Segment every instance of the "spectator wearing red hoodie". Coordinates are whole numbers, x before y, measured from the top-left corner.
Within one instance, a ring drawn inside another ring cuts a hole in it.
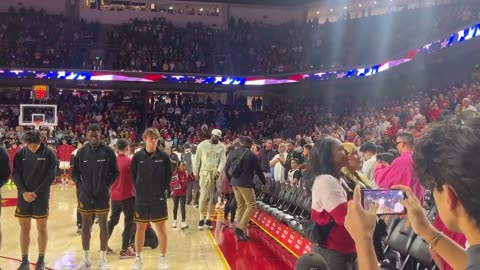
[[[62,165],[62,162],[68,163],[68,168],[70,165],[70,160],[72,153],[75,149],[76,148],[69,144],[68,144],[66,139],[63,139],[62,141],[62,145],[59,146],[57,150],[57,156],[59,160],[61,163]]]
[[[67,178],[68,174],[67,172],[70,168],[70,161],[72,153],[75,149],[72,145],[68,144],[66,139],[62,139],[62,145],[60,145],[57,149],[57,157],[60,162],[59,168],[63,171],[62,178],[62,184],[66,182]]]
[[[182,219],[181,228],[182,230],[188,228],[188,226],[185,221],[186,221],[186,201],[187,185],[187,181],[192,181],[194,180],[191,175],[186,170],[186,166],[184,162],[180,162],[178,168],[173,172],[172,179],[170,185],[172,188],[172,194],[174,202],[173,215],[173,222],[172,227],[175,228],[177,227],[177,217],[178,207],[180,203]],[[175,168],[174,164],[171,165]]]
[[[116,147],[118,155],[117,157],[117,161],[119,168],[119,175],[111,187],[111,214],[110,219],[108,222],[108,227],[109,237],[111,236],[115,226],[119,223],[120,215],[123,211],[124,217],[124,229],[122,235],[122,246],[120,254],[120,259],[135,258],[135,252],[129,248],[129,243],[131,238],[132,228],[134,221],[134,208],[135,202],[133,181],[131,177],[131,160],[128,156],[129,150],[129,142],[125,139],[119,139],[117,142]],[[111,251],[110,247],[108,250]]]

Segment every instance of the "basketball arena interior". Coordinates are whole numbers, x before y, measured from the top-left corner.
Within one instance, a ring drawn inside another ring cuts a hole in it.
[[[472,0],[35,0],[1,0],[0,5],[0,269],[145,270],[149,269],[208,270],[409,270],[480,269],[479,163],[480,135],[480,1]]]

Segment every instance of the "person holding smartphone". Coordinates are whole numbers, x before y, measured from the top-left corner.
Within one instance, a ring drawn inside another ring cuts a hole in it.
[[[415,153],[413,157],[416,165],[416,170],[423,185],[433,189],[433,194],[439,213],[446,227],[450,230],[464,233],[471,247],[466,250],[435,228],[427,218],[420,202],[410,187],[402,186],[391,187],[406,192],[406,199],[401,202],[407,210],[408,219],[415,233],[424,239],[433,251],[454,269],[480,270],[480,211],[480,202],[477,195],[480,191],[480,171],[478,166],[480,159],[478,152],[480,148],[480,137],[478,133],[480,126],[480,114],[470,112],[458,115],[434,125],[431,129],[415,146]],[[345,226],[355,242],[358,254],[359,270],[372,270],[379,269],[378,263],[371,241],[376,220],[375,210],[372,206],[366,211],[361,204],[361,193],[358,187],[354,193],[353,201],[348,203],[348,211],[345,221]]]

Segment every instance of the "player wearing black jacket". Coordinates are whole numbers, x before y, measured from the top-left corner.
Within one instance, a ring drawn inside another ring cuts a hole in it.
[[[153,128],[147,128],[142,136],[146,146],[133,156],[131,166],[131,172],[136,191],[135,212],[134,220],[137,222],[137,228],[135,237],[136,257],[135,262],[131,269],[139,270],[143,268],[141,253],[143,249],[145,237],[145,230],[149,222],[155,223],[158,232],[160,243],[160,269],[168,269],[167,262],[165,255],[167,248],[167,238],[165,221],[168,219],[167,200],[167,192],[172,176],[172,168],[169,156],[157,147],[158,141],[160,137],[159,131]]]
[[[30,269],[29,264],[28,255],[31,221],[32,218],[37,220],[39,258],[35,270],[45,269],[44,259],[47,243],[48,236],[47,229],[47,221],[49,205],[50,191],[50,187],[55,178],[57,165],[57,160],[54,152],[41,142],[41,133],[37,130],[30,130],[25,133],[24,140],[27,146],[17,152],[14,158],[13,173],[13,180],[17,187],[18,193],[17,206],[15,216],[18,217],[21,229],[20,238],[20,244],[22,255],[22,262],[18,270],[25,270]]]
[[[9,158],[8,153],[5,148],[1,147],[0,148],[0,189],[8,180],[8,178],[10,174],[10,169]],[[2,243],[1,223],[0,224],[0,248]],[[1,203],[0,205],[0,217],[1,215]],[[1,195],[1,191],[0,193],[0,202],[2,198]]]
[[[167,193],[172,174],[172,170],[170,158],[167,154],[158,148],[156,148],[154,153],[149,153],[144,147],[134,155],[132,159],[131,174],[135,185],[136,195],[136,205],[150,205],[164,199]],[[167,217],[163,216],[156,219],[149,216],[144,219],[136,218],[136,222],[153,222],[165,220]]]
[[[72,172],[72,177],[77,187],[79,203],[79,211],[83,214],[104,214],[109,212],[109,189],[118,176],[119,172],[115,153],[108,145],[100,144],[95,147],[90,142],[79,149],[74,159],[74,164]]]
[[[93,223],[93,214],[97,216],[100,229],[100,270],[110,270],[106,257],[108,242],[107,215],[108,215],[110,198],[109,191],[111,185],[119,175],[119,171],[115,154],[113,150],[100,142],[101,129],[98,125],[93,124],[88,127],[87,133],[88,145],[87,143],[75,154],[72,173],[72,177],[77,187],[78,209],[82,216],[82,245],[84,253],[83,261],[77,269],[87,270],[91,269],[91,264],[89,256],[91,232],[91,227]]]

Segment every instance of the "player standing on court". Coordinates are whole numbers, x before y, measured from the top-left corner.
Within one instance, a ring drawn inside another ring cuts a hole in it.
[[[18,191],[18,197],[15,215],[19,220],[20,228],[20,244],[22,255],[22,261],[18,270],[30,270],[30,263],[28,257],[30,238],[31,218],[36,219],[38,235],[38,245],[39,255],[35,270],[41,270],[45,269],[45,265],[44,258],[48,241],[47,220],[49,209],[50,187],[56,177],[57,160],[54,152],[41,142],[41,133],[37,130],[31,130],[26,132],[23,138],[26,146],[20,150],[15,154],[13,169],[13,179]]]
[[[201,142],[197,147],[195,163],[195,177],[199,180],[200,192],[199,209],[200,219],[198,227],[200,231],[204,228],[210,229],[213,228],[211,224],[210,218],[215,207],[215,193],[216,181],[220,176],[226,162],[226,152],[224,144],[220,142],[223,133],[217,129],[213,129],[211,133],[211,139]],[[209,201],[206,219],[205,221],[203,212],[207,203],[207,199]]]
[[[167,200],[167,192],[172,176],[172,168],[170,159],[168,155],[157,147],[158,139],[160,138],[160,134],[157,129],[151,128],[147,128],[142,135],[145,142],[145,147],[136,153],[132,159],[131,168],[132,178],[135,184],[136,195],[135,202],[135,214],[134,219],[137,225],[135,237],[136,259],[131,270],[138,270],[143,269],[141,253],[143,249],[145,238],[145,230],[150,221],[155,223],[159,237],[160,251],[160,269],[168,269],[167,261],[166,257],[167,245],[166,220],[168,219]]]
[[[107,262],[106,255],[108,244],[108,237],[107,218],[109,210],[110,194],[110,187],[119,175],[119,171],[114,151],[108,146],[104,144],[100,141],[101,129],[97,124],[91,124],[87,130],[87,138],[89,142],[80,149],[75,156],[72,173],[72,177],[77,187],[78,209],[82,217],[82,245],[84,253],[83,262],[77,269],[82,270],[88,270],[92,269],[89,254],[90,248],[91,230],[94,214],[96,215],[100,229],[100,255],[99,266],[100,270],[109,270],[110,268]]]

